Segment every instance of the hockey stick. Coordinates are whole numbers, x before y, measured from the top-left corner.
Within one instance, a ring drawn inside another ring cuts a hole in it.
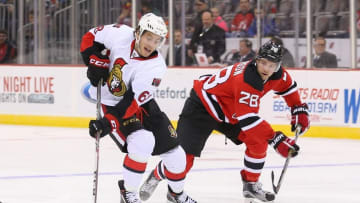
[[[94,171],[93,190],[93,195],[94,203],[98,202],[97,201],[97,193],[98,185],[99,159],[99,144],[101,131],[98,131],[96,134],[95,147],[95,167]],[[97,120],[101,119],[101,88],[103,81],[101,78],[97,86],[97,94],[96,113],[96,118]]]
[[[285,174],[288,167],[291,156],[291,154],[290,152],[286,160],[284,165],[279,179],[278,182],[277,186],[275,186],[274,181],[274,171],[271,172],[271,176],[273,189],[276,195],[278,193]],[[297,126],[295,132],[295,144],[297,140],[301,130],[301,126]]]

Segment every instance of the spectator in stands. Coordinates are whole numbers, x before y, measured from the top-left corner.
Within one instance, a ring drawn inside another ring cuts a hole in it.
[[[131,3],[132,2],[128,1],[126,2],[122,5],[121,14],[118,16],[117,21],[118,24],[124,24],[130,26],[132,25],[131,18]]]
[[[225,22],[221,16],[220,17],[219,9],[215,7],[213,7],[212,9],[211,7],[211,12],[213,16],[213,20],[215,25],[216,25],[222,29],[226,32],[228,32],[228,27],[226,21]]]
[[[276,36],[272,36],[271,39],[273,41],[277,44],[281,45],[283,48],[283,49],[282,66],[287,67],[295,67],[295,64],[294,59],[292,55],[288,49],[284,47],[283,41],[280,37]]]
[[[234,64],[240,62],[247,61],[253,59],[255,55],[256,54],[254,50],[252,50],[252,43],[250,40],[246,39],[242,39],[239,43],[239,50],[234,49],[225,56],[224,62],[227,64]]]
[[[324,37],[320,36],[319,36],[315,38],[314,45],[315,54],[313,58],[313,66],[319,68],[337,68],[337,60],[336,55],[326,51],[326,41]]]
[[[212,13],[209,11],[205,11],[202,15],[202,25],[196,28],[191,40],[188,52],[188,56],[193,58],[195,52],[202,52],[206,54],[209,63],[220,62],[220,57],[225,51],[225,31],[220,28],[213,23]]]
[[[206,11],[210,11],[208,7],[208,1],[206,0],[195,0],[195,2],[194,6],[196,11],[196,14],[194,18],[187,22],[186,23],[186,38],[192,38],[194,32],[196,27],[198,27],[202,25],[202,22],[201,17],[203,12]],[[189,2],[190,7],[192,7],[194,5]]]
[[[8,34],[6,30],[0,30],[0,64],[9,63],[13,63],[16,56],[16,50],[15,46],[11,43],[9,42],[8,38]]]
[[[202,25],[202,16],[203,12],[208,11],[209,11],[208,2],[208,0],[196,0],[195,3],[195,9],[197,14],[196,15],[192,22],[193,23],[195,28],[201,25]]]
[[[262,8],[259,9],[255,8],[255,18],[252,22],[248,30],[248,36],[251,37],[255,36],[257,33],[257,21],[256,19],[258,15],[260,15],[261,23],[261,36],[265,37],[270,36],[278,35],[279,33],[279,31],[277,27],[274,19],[269,17],[265,14],[264,9]]]
[[[174,33],[174,65],[177,66],[181,66],[182,54],[182,34],[181,30],[175,30]],[[186,47],[185,50],[185,65],[187,65],[188,66],[193,64],[193,59],[191,58],[186,54],[188,47]],[[169,55],[167,55],[166,61],[169,62]]]
[[[247,36],[247,33],[250,26],[253,21],[254,17],[253,11],[251,9],[249,0],[240,0],[239,4],[240,10],[234,18],[231,25],[232,36],[237,37],[242,37]]]
[[[148,0],[142,0],[141,2],[140,9],[140,13],[138,13],[138,19],[142,18],[140,17],[147,13],[153,13],[158,16],[162,16],[161,13],[158,9],[153,7],[152,3]]]

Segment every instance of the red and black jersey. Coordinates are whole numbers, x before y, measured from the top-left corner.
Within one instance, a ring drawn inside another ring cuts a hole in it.
[[[270,125],[259,116],[260,99],[268,92],[272,90],[277,94],[283,96],[289,106],[300,105],[301,101],[297,89],[296,82],[292,80],[288,72],[281,67],[281,68],[270,77],[268,81],[264,82],[261,78],[257,71],[255,59],[252,61],[242,62],[223,68],[215,74],[203,76],[198,80],[194,80],[194,89],[210,115],[220,122],[225,122],[233,124],[240,123],[243,132],[248,135],[255,134],[259,134],[264,136],[268,139],[272,138],[274,132]]]

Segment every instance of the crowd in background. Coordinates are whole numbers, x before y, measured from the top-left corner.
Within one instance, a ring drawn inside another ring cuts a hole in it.
[[[183,32],[177,32],[179,39],[185,37],[187,41],[186,48],[186,65],[199,65],[194,54],[199,53],[204,53],[209,64],[216,63],[226,64],[233,63],[238,59],[245,58],[239,54],[245,52],[241,49],[248,49],[249,43],[243,40],[254,37],[258,34],[257,25],[257,16],[260,16],[261,29],[259,33],[262,37],[293,38],[297,29],[300,37],[305,37],[305,20],[306,0],[267,0],[261,2],[261,6],[258,10],[256,0],[185,0],[186,15],[185,20],[186,27],[185,36],[181,36]],[[314,39],[319,36],[326,38],[345,38],[349,36],[349,1],[337,0],[317,0],[312,2]],[[14,0],[0,0],[0,29],[6,31],[7,39],[7,46],[16,47],[16,29],[10,29],[11,15],[17,8]],[[113,3],[109,7],[98,12],[109,13],[116,13],[108,19],[99,23],[117,23],[131,25],[131,0],[114,1],[108,0]],[[147,12],[152,12],[163,17],[168,21],[168,0],[137,0],[139,7],[136,15],[138,18]],[[29,29],[25,29],[25,37],[26,41],[25,52],[28,56],[27,63],[33,63],[31,54],[34,49],[34,31],[32,26],[34,19],[34,10],[29,0],[24,0],[28,8],[24,20]],[[46,23],[49,28],[58,21],[52,19],[57,11],[71,6],[71,0],[45,0]],[[181,0],[175,0],[175,29],[179,30],[181,26]],[[227,50],[225,41],[226,38],[240,38],[239,50]],[[299,14],[299,27],[294,28],[295,9],[294,11],[296,1]],[[0,58],[5,58],[7,49],[1,44]],[[175,39],[175,54],[180,54],[180,46]],[[84,16],[90,16],[90,8],[78,17],[85,18]],[[66,35],[57,34],[55,42],[59,42],[60,38],[66,38]],[[13,51],[12,59],[1,63],[12,63],[17,51]],[[85,23],[81,25],[86,30],[93,25]],[[175,56],[175,65],[179,65],[179,60],[180,56]],[[59,61],[66,61],[62,57]],[[360,23],[357,23],[358,28],[360,28]],[[45,35],[50,36],[51,32]],[[293,66],[294,62],[288,65]],[[54,60],[50,62],[58,62]]]

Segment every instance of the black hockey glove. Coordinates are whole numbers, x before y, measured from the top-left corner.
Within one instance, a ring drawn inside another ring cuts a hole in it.
[[[290,155],[291,157],[295,157],[300,149],[300,148],[296,143],[295,145],[295,140],[289,138],[281,132],[280,131],[276,131],[274,136],[268,143],[282,156],[286,158]]]
[[[91,55],[90,58],[88,67],[87,72],[87,76],[90,81],[91,84],[96,87],[102,77],[103,81],[103,84],[101,85],[105,85],[107,78],[108,80],[109,74],[109,65],[110,61],[108,57],[106,56],[101,56],[102,58],[99,57],[95,55]]]
[[[104,85],[106,80],[107,80],[109,73],[109,65],[110,61],[107,55],[106,54],[106,49],[104,45],[95,41],[94,41],[92,46],[81,52],[82,57],[84,62],[88,68],[87,72],[87,76],[93,86],[97,86],[97,85],[101,78],[103,78],[104,83],[101,85]]]
[[[105,117],[99,120],[90,120],[89,125],[89,133],[91,137],[96,138],[96,133],[100,131],[101,131],[100,138],[105,136],[105,135],[109,134],[110,130],[111,130],[110,123]]]

